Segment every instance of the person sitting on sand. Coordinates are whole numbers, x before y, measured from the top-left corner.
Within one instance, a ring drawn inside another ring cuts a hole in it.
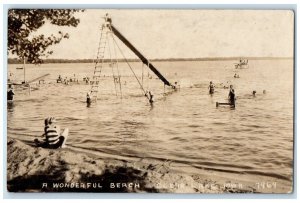
[[[256,93],[255,89],[252,93],[252,94],[255,98],[256,95]]]
[[[42,136],[45,138],[41,141],[37,139],[34,140],[37,146],[41,147],[54,149],[61,148],[65,148],[66,146],[65,144],[67,139],[69,130],[66,127],[65,129],[61,134],[60,130],[60,126],[55,124],[57,123],[55,118],[53,117],[49,117],[45,119],[44,133]]]
[[[213,94],[214,92],[214,90],[215,86],[214,86],[212,81],[210,81],[210,84],[208,88],[209,88],[209,94]]]
[[[235,106],[235,92],[233,88],[233,85],[230,85],[230,88],[228,97],[230,105]]]

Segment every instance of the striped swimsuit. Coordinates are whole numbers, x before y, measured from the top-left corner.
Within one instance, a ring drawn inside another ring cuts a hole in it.
[[[58,127],[54,125],[49,125],[45,127],[45,130],[46,140],[49,146],[55,145],[59,142],[60,138],[59,139],[60,135],[59,133],[60,131],[59,127]]]

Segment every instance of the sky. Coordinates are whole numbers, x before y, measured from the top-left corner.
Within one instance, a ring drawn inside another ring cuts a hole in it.
[[[95,58],[99,41],[100,33],[100,27],[104,21],[103,17],[107,12],[111,16],[113,25],[140,51],[149,59],[158,58],[192,58],[215,57],[238,57],[242,56],[253,57],[293,57],[294,35],[294,12],[287,10],[203,10],[199,9],[191,10],[170,10],[157,9],[153,10],[149,9],[130,10],[120,9],[109,10],[97,9],[90,9],[76,15],[80,20],[80,24],[76,27],[59,27],[46,23],[35,35],[41,33],[48,35],[56,33],[60,30],[69,33],[70,39],[64,39],[57,45],[50,47],[55,52],[48,58],[77,59]],[[127,58],[136,58],[134,54],[120,42],[118,43]]]

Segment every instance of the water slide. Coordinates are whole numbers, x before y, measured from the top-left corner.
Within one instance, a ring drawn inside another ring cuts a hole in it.
[[[165,85],[174,87],[157,69],[150,63],[148,59],[141,54],[124,36],[111,24],[110,25],[111,31],[132,51],[138,56],[140,60],[152,70],[158,77],[159,78],[163,81]]]

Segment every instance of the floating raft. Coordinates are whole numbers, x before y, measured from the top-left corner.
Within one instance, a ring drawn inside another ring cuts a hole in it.
[[[233,107],[235,107],[235,104],[230,103],[226,103],[216,102],[216,107],[220,106],[221,105],[227,105]]]

